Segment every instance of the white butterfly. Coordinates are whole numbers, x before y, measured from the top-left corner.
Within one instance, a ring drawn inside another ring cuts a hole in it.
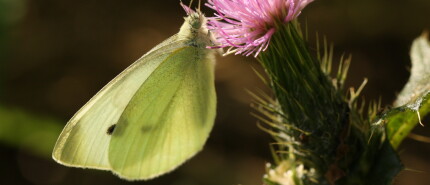
[[[108,170],[112,171],[123,179],[131,180],[150,179],[173,170],[201,150],[209,135],[214,123],[216,106],[216,97],[214,83],[214,51],[206,48],[211,42],[206,25],[206,19],[200,11],[195,12],[183,5],[188,14],[178,34],[174,35],[154,48],[130,66],[110,82],[73,116],[60,135],[53,152],[53,158],[58,162],[67,166]]]

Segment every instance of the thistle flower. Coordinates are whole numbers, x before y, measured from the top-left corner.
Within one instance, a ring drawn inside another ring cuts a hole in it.
[[[313,0],[208,0],[207,6],[216,11],[215,16],[209,18],[208,27],[214,34],[216,38],[217,46],[211,48],[222,48],[229,47],[226,53],[227,54],[233,53],[248,56],[254,53],[256,57],[260,52],[265,50],[268,46],[272,36],[276,31],[278,25],[287,23],[294,19],[300,14],[302,9]]]

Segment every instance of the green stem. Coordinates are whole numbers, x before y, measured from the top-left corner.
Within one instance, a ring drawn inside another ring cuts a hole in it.
[[[304,133],[296,129],[285,129],[285,134],[292,137],[291,141],[298,142],[301,144],[295,146],[295,152],[297,155],[297,160],[305,163],[308,167],[315,168],[322,177],[329,167],[334,161],[336,148],[338,147],[340,133],[348,121],[348,107],[339,93],[334,87],[328,77],[322,70],[319,62],[310,53],[308,46],[303,38],[296,22],[291,22],[288,24],[284,24],[278,27],[267,50],[259,55],[258,59],[265,69],[271,80],[271,86],[279,103],[282,114],[286,115],[283,122],[295,128],[306,131],[308,134],[304,140]],[[308,155],[302,155],[303,151],[307,151]]]

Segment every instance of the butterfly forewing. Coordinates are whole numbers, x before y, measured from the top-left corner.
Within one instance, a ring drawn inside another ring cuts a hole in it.
[[[160,64],[163,61],[169,56],[169,51],[177,50],[177,48],[182,47],[183,42],[179,42],[176,35],[165,41],[149,52],[116,77],[100,91],[85,105],[81,108],[67,124],[60,136],[53,151],[53,158],[60,163],[70,166],[101,169],[110,169],[107,152],[111,137],[108,133],[108,129],[116,123],[133,96],[143,83]]]

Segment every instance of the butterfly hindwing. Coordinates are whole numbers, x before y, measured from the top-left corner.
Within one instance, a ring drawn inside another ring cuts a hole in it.
[[[216,100],[214,84],[214,62],[209,52],[204,48],[188,46],[173,52],[151,75],[143,84],[136,93],[120,118],[118,124],[113,133],[109,148],[109,160],[112,170],[120,176],[127,179],[149,179],[172,170],[181,164],[201,150],[212,128],[215,116],[215,108]]]

